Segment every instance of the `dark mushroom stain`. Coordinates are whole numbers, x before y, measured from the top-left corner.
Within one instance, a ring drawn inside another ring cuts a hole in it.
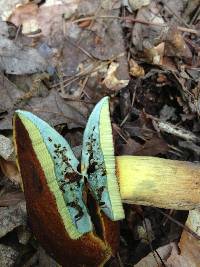
[[[83,216],[84,214],[82,208],[78,203],[78,201],[75,201],[67,203],[67,205],[77,210],[78,212],[75,216],[75,220],[76,222],[80,220]]]
[[[54,150],[53,149],[54,154],[53,157],[55,164],[59,169],[61,176],[62,177],[58,178],[58,183],[59,187],[63,194],[67,206],[72,208],[76,210],[76,215],[74,216],[75,222],[76,224],[84,215],[84,213],[82,208],[79,204],[79,200],[75,194],[75,190],[80,189],[82,176],[79,172],[73,169],[71,165],[71,159],[65,154],[67,154],[67,150],[66,146],[62,147],[61,144],[55,143],[53,144]],[[52,138],[48,136],[48,141],[52,143]],[[70,194],[68,193],[71,192]]]
[[[100,146],[95,137],[94,134],[96,127],[94,126],[92,130],[91,134],[88,138],[88,142],[86,144],[87,152],[86,152],[89,157],[89,165],[87,170],[87,174],[88,176],[92,181],[95,185],[94,187],[93,185],[93,189],[95,192],[96,197],[99,203],[99,204],[102,208],[105,207],[105,203],[106,202],[102,201],[102,196],[105,189],[106,191],[106,186],[104,185],[98,184],[97,180],[98,181],[99,180],[97,176],[98,175],[96,172],[100,173],[102,178],[103,177],[106,176],[106,170],[104,161],[100,158],[98,158],[98,155],[101,155],[102,153]],[[95,154],[94,152],[95,150]]]

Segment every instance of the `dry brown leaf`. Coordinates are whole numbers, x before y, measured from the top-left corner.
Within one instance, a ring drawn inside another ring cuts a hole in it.
[[[136,151],[140,150],[142,149],[142,145],[131,138],[128,138],[126,141],[126,143],[119,146],[118,149],[120,149],[120,154],[125,155],[134,155]]]
[[[25,201],[21,201],[16,205],[8,207],[1,207],[0,210],[0,238],[5,236],[6,234],[10,232],[17,227],[21,226],[22,225],[26,225],[27,216],[26,213],[26,208]]]
[[[119,65],[116,76],[120,82],[129,78],[123,38],[121,26],[120,22],[114,18],[108,20],[106,16],[118,16],[120,12],[120,1],[102,1],[102,8],[99,7],[99,1],[86,1],[70,0],[66,1],[48,0],[38,7],[33,3],[21,6],[15,10],[10,18],[10,22],[12,22],[18,26],[22,24],[23,32],[37,31],[37,26],[43,39],[42,40],[50,46],[56,48],[58,58],[62,48],[62,57],[59,61],[57,57],[54,61],[55,65],[58,63],[61,70],[61,80],[63,76],[72,77],[77,74],[78,66],[83,62],[86,67],[94,62],[94,58],[102,60],[109,60],[115,58]],[[88,89],[92,92],[95,86],[100,87],[100,82],[105,76],[90,77],[90,72],[87,77],[82,77],[74,82],[66,83],[62,89],[62,94],[67,93],[74,95],[73,93],[76,89],[81,87],[80,93],[86,93],[89,97],[93,98]],[[76,18],[91,16],[96,15],[97,10],[99,11],[95,20],[88,19],[81,21],[74,22],[69,19],[72,15]],[[81,28],[80,24],[86,28],[87,23],[92,21],[89,32]],[[87,80],[86,85],[80,86],[80,81],[86,78]],[[105,16],[106,19],[98,18],[98,16]],[[119,57],[123,53],[125,54]]]
[[[30,99],[25,103],[19,107],[15,107],[15,109],[20,108],[32,112],[46,121],[53,126],[61,124],[66,124],[70,129],[76,127],[84,127],[85,125],[90,111],[91,105],[80,101],[69,101],[62,99],[57,90],[52,89],[47,96],[35,97]],[[23,95],[18,89],[13,86],[11,87],[12,82],[9,82],[6,77],[4,81],[0,79],[4,85],[2,89],[3,91],[2,97],[0,99],[0,109],[1,107],[1,102],[4,108],[3,110],[8,112],[0,122],[0,129],[12,129],[12,118],[14,110],[13,106],[15,102],[16,95],[20,97]]]
[[[16,8],[18,6],[26,3],[30,1],[28,0],[1,0],[0,3],[0,17],[4,20],[6,21],[12,13]]]
[[[145,71],[144,71],[143,67],[139,66],[136,61],[135,62],[132,58],[131,60],[130,58],[129,65],[130,70],[129,68],[129,74],[134,77],[143,77],[145,75]]]
[[[9,19],[9,21],[13,23],[18,26],[22,24],[22,30],[24,34],[28,34],[32,31],[37,33],[37,31],[41,32],[41,35],[49,38],[52,36],[56,37],[56,33],[60,33],[63,24],[63,15],[68,18],[73,14],[74,14],[78,6],[78,0],[71,0],[66,3],[63,1],[54,0],[54,1],[47,0],[45,3],[39,6],[34,3],[30,3],[17,7],[13,12]]]
[[[139,262],[133,266],[136,267],[163,267],[163,265],[160,260],[158,256],[154,253],[154,254],[151,252]],[[169,265],[165,262],[165,258],[169,258],[168,257],[170,254],[174,245],[173,243],[166,245],[157,249],[157,251],[160,256],[163,260],[166,265],[164,266],[168,267],[172,267],[173,266]]]
[[[1,196],[0,197],[0,206],[3,207],[14,205],[15,205],[21,201],[24,200],[24,196],[23,192],[13,191],[15,192],[8,192],[4,194]]]
[[[154,48],[154,53],[157,53],[154,47],[155,46],[162,42],[163,27],[164,21],[161,15],[160,16],[160,11],[156,3],[152,1],[149,5],[149,6],[141,8],[138,12],[136,18],[136,19],[144,21],[148,23],[149,21],[149,25],[145,25],[140,23],[135,23],[133,27],[132,34],[132,41],[134,45],[138,51],[143,51],[144,48],[149,49],[150,49]],[[154,23],[160,25],[162,26],[157,26],[153,25]]]
[[[29,46],[26,46],[21,43],[20,45],[15,41],[3,36],[0,36],[0,70],[5,72],[9,74],[14,74],[18,75],[25,74],[30,74],[35,73],[41,71],[46,71],[47,67],[47,63],[44,57],[42,57],[36,48],[33,48]]]
[[[44,266],[53,267],[58,266],[58,265],[55,260],[50,257],[45,251],[42,247],[39,247],[38,252],[37,250],[38,258],[39,266]]]
[[[151,0],[128,0],[129,9],[133,11],[135,11],[141,8],[141,7],[149,5],[150,1]]]
[[[4,160],[3,158],[0,158],[0,166],[2,171],[4,175],[12,181],[18,184],[22,183],[21,182],[21,178],[20,174],[18,170],[15,162],[11,161]]]
[[[92,22],[93,21],[89,19],[84,21],[83,21],[79,23],[78,24],[80,28],[86,28],[90,26]]]
[[[162,139],[156,136],[155,136],[151,139],[146,141],[144,145],[137,151],[135,151],[134,155],[153,156],[160,154],[162,154],[166,153],[169,149],[169,148],[166,142]]]
[[[14,104],[17,98],[20,98],[23,94],[17,87],[17,86],[12,83],[8,78],[1,73],[0,74],[0,86],[1,90],[0,105],[0,112],[4,114],[1,115],[0,126],[0,130],[7,129],[12,129],[12,114],[9,114],[9,111],[12,110]]]
[[[3,135],[0,135],[0,157],[4,158],[6,160],[13,160],[14,158],[14,148],[11,140]]]
[[[173,28],[170,28],[166,36],[166,44],[165,55],[170,56],[176,56],[188,59],[190,59],[192,58],[192,54],[189,48],[186,43],[182,34],[177,28],[171,27]]]
[[[129,82],[129,80],[120,80],[116,77],[116,73],[118,66],[119,68],[119,63],[113,62],[112,62],[109,67],[105,78],[102,83],[109,89],[115,91],[117,91],[127,86]]]
[[[162,42],[156,46],[155,45],[155,49],[157,52],[158,57],[153,59],[153,63],[161,65],[163,64],[163,59],[165,48],[165,44],[166,43]]]
[[[25,34],[30,34],[31,32],[35,32],[39,30],[39,26],[37,21],[38,5],[34,3],[28,3],[17,7],[13,12],[9,19],[12,23],[18,26],[18,25],[22,25],[22,33]]]
[[[185,230],[184,229],[179,243],[180,252],[176,251],[178,250],[173,249],[171,254],[167,261],[167,263],[171,264],[174,267],[199,267],[200,265],[200,256],[199,258],[200,252],[200,241]],[[189,213],[188,218],[186,222],[186,226],[188,227],[198,235],[200,236],[200,212],[197,210],[191,210]]]
[[[169,149],[167,143],[162,139],[156,136],[153,136],[153,138],[149,140],[146,141],[143,145],[130,138],[127,139],[125,144],[119,145],[118,148],[120,150],[120,154],[125,155],[129,155],[148,156],[155,156],[159,154],[165,154]]]
[[[0,257],[1,261],[0,264],[1,264],[0,266],[3,267],[9,267],[14,266],[19,255],[19,252],[12,247],[14,246],[3,245],[5,244],[0,244]]]

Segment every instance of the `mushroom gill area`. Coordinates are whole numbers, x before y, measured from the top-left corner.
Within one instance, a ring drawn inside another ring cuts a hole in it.
[[[100,238],[102,239],[104,238],[103,231],[103,225],[101,213],[98,205],[90,190],[88,188],[87,199],[87,206],[89,213],[90,214],[94,229],[95,234]]]
[[[119,240],[120,236],[119,229],[119,221],[113,221],[106,216],[101,210],[91,191],[88,189],[87,196],[87,206],[89,214],[90,214],[94,229],[94,234],[98,236],[103,242],[105,242],[106,246],[109,246],[112,252],[112,256],[115,256],[119,248]]]

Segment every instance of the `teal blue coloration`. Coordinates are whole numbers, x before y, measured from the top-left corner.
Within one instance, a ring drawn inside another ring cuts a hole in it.
[[[81,233],[85,233],[89,232],[93,230],[91,220],[86,207],[82,199],[82,194],[84,183],[84,179],[81,173],[78,172],[77,169],[79,163],[72,151],[67,141],[55,130],[47,123],[31,113],[30,112],[18,110],[16,111],[19,116],[23,116],[30,121],[37,127],[40,132],[45,144],[48,151],[54,163],[55,173],[59,187],[62,192],[63,197],[70,214],[73,222],[77,229]]]
[[[104,104],[108,103],[108,97],[104,97],[101,101],[99,101],[93,110],[88,120],[84,133],[83,139],[82,160],[82,174],[86,177],[94,195],[94,196],[103,212],[111,219],[115,218],[114,217],[112,207],[108,190],[107,181],[106,168],[105,166],[103,152],[101,148],[99,130],[99,126],[100,120],[101,110]]]

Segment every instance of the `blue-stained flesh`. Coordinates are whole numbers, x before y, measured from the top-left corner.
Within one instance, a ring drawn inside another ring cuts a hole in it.
[[[113,219],[114,217],[109,193],[107,183],[107,179],[106,168],[104,160],[103,152],[101,148],[100,139],[100,134],[99,127],[101,110],[103,105],[108,101],[108,97],[104,97],[95,107],[92,112],[88,120],[84,133],[83,141],[82,158],[82,173],[86,177],[94,195],[95,199],[97,200],[100,207],[109,218]]]
[[[82,194],[84,183],[84,179],[81,173],[78,172],[77,168],[79,164],[70,147],[67,141],[55,130],[48,124],[36,116],[29,112],[19,110],[16,112],[20,115],[24,116],[32,122],[39,130],[41,135],[54,163],[54,168],[57,182],[61,191],[65,202],[71,216],[73,222],[77,229],[81,233],[86,233],[92,231],[93,227],[92,226],[91,220],[84,202],[83,203]]]

